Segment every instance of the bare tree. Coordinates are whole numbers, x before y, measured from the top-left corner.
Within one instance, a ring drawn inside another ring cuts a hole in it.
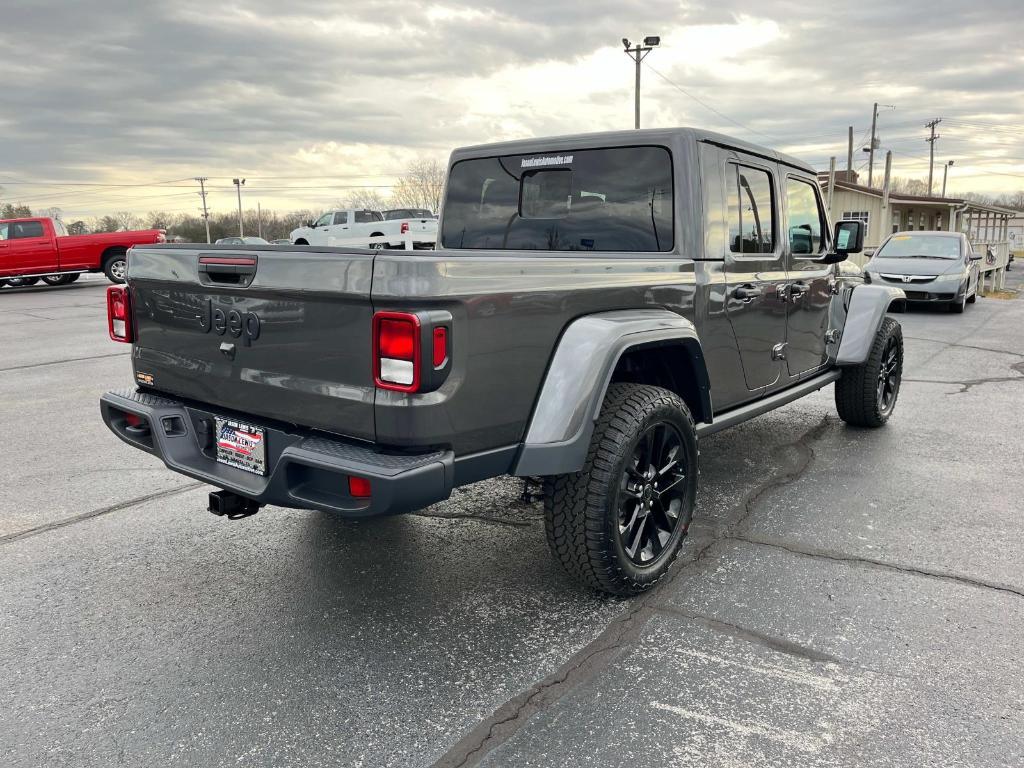
[[[104,233],[115,232],[119,230],[120,226],[119,220],[115,217],[110,215],[106,215],[95,219],[91,228],[93,232],[100,233]]]
[[[70,235],[80,235],[89,233],[89,229],[85,222],[80,220],[76,220],[67,226],[67,230]]]
[[[32,212],[29,206],[22,204],[15,204],[8,202],[3,205],[0,209],[0,218],[4,219],[8,219],[28,217],[32,217]]]
[[[380,211],[386,209],[388,205],[380,193],[374,189],[357,189],[350,192],[341,200],[337,203],[336,207],[343,209],[367,210]]]
[[[407,171],[398,181],[393,189],[390,203],[393,208],[424,208],[436,213],[440,209],[446,175],[446,165],[436,160],[417,160],[410,165]]]
[[[39,212],[39,216],[53,219],[58,221],[62,221],[62,209],[58,207],[51,207],[43,209]]]
[[[141,219],[136,215],[128,211],[115,212],[114,217],[118,224],[118,230],[127,231],[139,229],[142,225]]]

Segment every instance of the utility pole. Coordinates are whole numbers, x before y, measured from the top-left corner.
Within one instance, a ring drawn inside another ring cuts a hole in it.
[[[853,175],[852,177],[853,165],[854,137],[854,130],[853,126],[848,126],[848,145],[847,168],[847,182],[853,183]]]
[[[634,124],[635,129],[640,129],[640,94],[641,72],[641,63],[653,48],[660,45],[660,36],[646,36],[642,45],[638,42],[634,48],[628,38],[623,38],[624,52],[635,61],[635,103],[634,107],[635,117]]]
[[[887,209],[889,205],[890,195],[892,161],[892,150],[886,152],[885,169],[882,192],[882,206],[883,210]],[[883,222],[883,227],[888,225]]]
[[[872,187],[873,177],[873,166],[876,138],[876,134],[878,111],[878,103],[874,103],[873,107],[873,111],[870,142],[869,147],[869,167],[868,188]]]
[[[203,211],[203,216],[205,224],[207,243],[209,244],[211,241],[209,225],[209,216],[206,199],[205,183],[208,179],[208,177],[193,177],[200,185],[201,191],[199,193],[202,199]]]
[[[830,159],[830,166],[827,189],[827,206],[830,216],[833,203],[835,181],[836,157],[832,156]],[[847,181],[852,183],[848,176]]]
[[[890,105],[874,103],[873,110],[870,145],[866,149],[869,153],[869,166],[868,187],[873,187],[873,167],[875,150],[879,148],[880,144],[877,134],[877,122],[880,106],[895,110],[895,105]]]
[[[239,237],[244,237],[243,228],[243,218],[241,198],[241,186],[245,184],[246,179],[233,178],[231,182],[237,187],[238,203]]]
[[[261,209],[261,205],[258,200],[257,207],[257,213],[258,235],[262,239],[262,230]]]
[[[949,168],[954,165],[954,160],[949,160],[943,167],[944,174],[943,174],[942,197],[945,198],[946,196],[946,192],[948,173]]]
[[[936,132],[936,127],[943,120],[940,118],[936,118],[925,124],[925,127],[930,128],[930,136],[926,140],[930,145],[929,173],[928,184],[928,195],[932,196],[934,168],[934,155],[935,143],[940,136]]]

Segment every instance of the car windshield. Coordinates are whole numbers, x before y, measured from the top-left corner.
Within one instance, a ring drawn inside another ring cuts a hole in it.
[[[960,238],[954,236],[938,235],[925,235],[899,234],[891,237],[879,250],[874,256],[885,258],[929,258],[956,259],[960,257]]]

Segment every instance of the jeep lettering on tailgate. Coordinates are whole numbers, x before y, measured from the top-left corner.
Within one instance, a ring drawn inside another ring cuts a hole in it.
[[[236,309],[224,309],[220,307],[215,307],[212,299],[207,298],[203,303],[198,319],[199,326],[205,334],[212,330],[216,335],[222,336],[228,333],[235,338],[242,337],[245,345],[249,346],[261,335],[261,321],[256,313],[250,311],[243,314]]]

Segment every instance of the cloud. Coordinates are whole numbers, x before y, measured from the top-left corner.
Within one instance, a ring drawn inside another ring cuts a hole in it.
[[[40,180],[124,183],[212,176],[213,202],[229,203],[231,175],[248,175],[247,195],[275,207],[318,207],[341,197],[347,184],[386,185],[414,156],[444,157],[453,146],[527,136],[631,127],[633,71],[617,40],[660,33],[664,45],[652,53],[643,72],[644,125],[698,124],[795,152],[822,166],[830,155],[845,156],[846,125],[865,133],[873,101],[898,105],[882,114],[879,134],[894,150],[899,175],[921,175],[925,119],[953,115],[974,124],[944,125],[938,153],[958,160],[949,182],[955,191],[992,191],[1024,186],[1024,140],[991,126],[1024,124],[1024,60],[1009,31],[1021,15],[1019,0],[980,0],[974,3],[920,0],[821,4],[742,0],[684,4],[668,0],[503,0],[492,3],[294,0],[287,4],[265,0],[220,5],[194,0],[81,0],[74,2],[15,2],[0,29],[0,65],[5,74],[5,95],[0,104],[0,183],[14,196],[86,215],[111,207],[190,209],[196,204],[181,188],[140,191],[133,204],[130,191],[45,187]],[[1022,176],[969,176],[988,168]]]

